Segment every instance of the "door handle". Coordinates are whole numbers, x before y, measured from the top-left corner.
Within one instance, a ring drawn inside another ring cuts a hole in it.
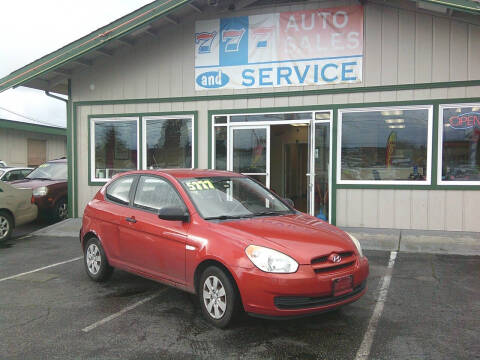
[[[125,220],[128,222],[132,223],[136,223],[138,221],[133,217],[127,217]]]

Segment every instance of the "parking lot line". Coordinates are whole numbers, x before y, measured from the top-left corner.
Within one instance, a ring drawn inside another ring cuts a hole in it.
[[[379,295],[372,315],[369,322],[368,326],[361,344],[359,349],[356,355],[355,360],[364,360],[368,359],[373,341],[377,326],[382,314],[387,295],[391,280],[396,257],[397,255],[397,251],[393,251],[390,253],[390,257],[386,273],[380,283],[379,287]]]
[[[0,279],[0,282],[20,277],[29,274],[47,269],[75,261],[82,259],[83,259],[83,255],[79,257],[73,258],[65,261],[53,264],[39,268],[29,271],[14,275]]]
[[[109,316],[82,329],[82,331],[86,333],[112,320],[133,309],[143,304],[156,298],[169,289],[170,288],[164,288],[141,300],[135,303],[124,308],[116,313],[113,314]]]

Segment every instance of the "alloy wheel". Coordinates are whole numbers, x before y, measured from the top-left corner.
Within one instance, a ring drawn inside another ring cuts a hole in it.
[[[6,237],[9,232],[10,228],[10,225],[8,219],[3,216],[0,216],[0,239],[2,239]]]
[[[221,319],[225,313],[227,305],[227,300],[225,288],[219,278],[211,274],[205,281],[203,287],[203,298],[206,309],[210,316],[215,319]]]
[[[87,247],[86,258],[87,268],[91,274],[95,275],[99,272],[101,265],[101,257],[100,250],[96,244],[90,244],[88,248]]]

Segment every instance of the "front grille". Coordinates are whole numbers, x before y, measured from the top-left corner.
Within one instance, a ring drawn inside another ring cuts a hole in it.
[[[330,254],[319,257],[313,258],[311,261],[312,268],[316,274],[323,273],[328,273],[337,271],[351,267],[355,266],[355,254],[352,252],[342,252],[338,253],[341,257],[341,261],[338,263],[329,262],[328,258]]]
[[[341,264],[327,267],[319,268],[315,268],[314,271],[316,273],[325,273],[332,272],[351,267],[354,265],[355,261],[349,261],[351,262],[346,262]]]
[[[312,265],[314,264],[327,262],[328,260],[329,255],[319,257],[311,259],[311,263]],[[347,258],[352,256],[353,254],[353,252],[339,252],[341,253],[337,253],[343,257],[341,258]]]
[[[313,308],[332,304],[340,302],[348,299],[353,297],[361,292],[365,289],[366,285],[366,281],[365,281],[354,288],[353,291],[347,294],[335,297],[334,296],[316,297],[309,297],[287,296],[280,296],[274,298],[274,303],[277,308],[286,310],[293,309]]]

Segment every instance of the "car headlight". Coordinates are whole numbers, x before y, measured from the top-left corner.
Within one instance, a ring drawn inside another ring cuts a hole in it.
[[[45,186],[41,186],[43,187],[40,187],[33,189],[33,195],[36,196],[43,196],[47,195],[48,191],[48,188]]]
[[[274,273],[292,273],[296,272],[298,268],[298,264],[295,260],[288,256],[278,251],[269,248],[253,245],[249,245],[245,250],[245,252],[248,257],[256,267],[265,272]]]
[[[359,243],[358,239],[349,233],[347,231],[347,233],[352,241],[355,245],[361,257],[363,257],[363,253],[360,242]]]

